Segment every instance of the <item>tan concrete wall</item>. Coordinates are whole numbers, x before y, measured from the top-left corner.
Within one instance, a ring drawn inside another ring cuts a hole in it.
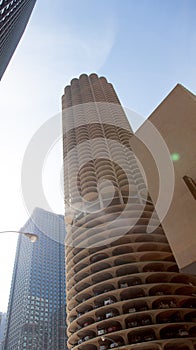
[[[166,215],[162,222],[163,227],[176,259],[179,267],[183,272],[196,273],[196,201],[183,180],[183,176],[187,175],[196,180],[196,96],[191,93],[182,86],[179,83],[166,98],[150,116],[146,122],[138,129],[135,136],[131,138],[131,145],[136,155],[142,164],[147,178],[148,184],[149,192],[153,201],[157,200],[160,184],[161,177],[164,181],[162,200],[163,206],[167,201],[169,195],[173,193],[171,202]],[[178,153],[180,157],[178,161],[169,162],[169,154]],[[162,144],[162,136],[168,148],[169,153],[159,150]],[[171,164],[173,163],[175,180],[173,192],[171,177],[172,171]],[[155,138],[152,128],[152,123],[158,131]],[[160,206],[157,210],[159,217],[163,214]],[[151,151],[147,150],[150,144],[152,147]],[[139,140],[141,137],[144,141],[144,144]],[[156,136],[160,133],[160,138]],[[159,157],[156,156],[159,151]]]

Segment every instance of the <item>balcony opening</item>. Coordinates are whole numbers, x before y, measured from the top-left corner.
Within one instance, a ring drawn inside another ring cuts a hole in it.
[[[170,323],[181,322],[182,320],[180,313],[177,311],[171,310],[167,310],[169,311],[161,312],[158,316],[157,314],[156,321],[158,324],[161,323]]]
[[[161,298],[157,300],[154,301],[152,305],[152,309],[162,309],[175,308],[179,305],[177,305],[177,300],[176,302],[175,298],[169,297],[171,298],[165,297],[167,298]]]
[[[139,331],[134,331],[128,334],[128,337],[130,344],[134,343],[132,344],[143,342],[147,342],[151,341],[156,340],[156,336],[154,330],[151,329],[145,330],[144,329]]]
[[[164,346],[164,350],[190,350],[190,347],[187,345],[179,344],[175,342],[175,343],[168,344]]]
[[[94,283],[99,283],[106,280],[110,279],[114,278],[113,277],[110,273],[104,272],[100,274],[95,275],[97,276],[92,277],[93,284]]]
[[[126,290],[120,294],[121,301],[122,300],[126,300],[140,298],[145,297],[145,293],[143,289],[141,288],[134,288]]]
[[[101,286],[96,286],[93,290],[95,296],[96,294],[96,296],[101,294],[106,293],[109,291],[111,291],[115,289],[115,287],[111,284],[104,284],[106,283],[102,284]]]
[[[104,253],[99,253],[95,255],[90,258],[90,262],[93,263],[103,260],[109,257],[108,256],[108,255]]]
[[[147,277],[146,279],[146,283],[150,283],[148,284],[154,283],[167,282],[165,283],[169,282],[169,278],[168,274],[160,273],[157,273],[153,274]]]
[[[116,271],[116,275],[120,277],[121,276],[123,276],[137,273],[139,272],[138,268],[135,266],[124,266],[124,267],[119,269]]]
[[[174,325],[170,325],[165,327],[160,330],[160,335],[161,339],[178,338],[185,338],[189,336],[189,332],[184,326]]]
[[[94,266],[92,266],[91,271],[93,273],[95,273],[106,269],[111,267],[112,266],[108,263],[107,263],[101,262],[103,263],[100,263]]]
[[[192,311],[192,312],[187,313],[184,318],[186,322],[192,322],[196,323],[196,311]]]

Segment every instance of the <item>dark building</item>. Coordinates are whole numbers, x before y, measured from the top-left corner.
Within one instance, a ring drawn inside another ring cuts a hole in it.
[[[20,40],[25,29],[34,6],[37,0],[0,0],[0,79],[1,79],[12,56]]]
[[[196,350],[196,280],[194,276],[179,273],[178,267],[165,234],[148,193],[135,156],[131,149],[130,143],[133,133],[113,87],[104,77],[98,77],[95,73],[88,76],[84,74],[78,79],[73,79],[65,89],[62,100],[63,110],[63,145],[64,157],[65,215],[67,234],[66,254],[68,333],[68,348],[76,350],[102,350],[113,349],[132,350]]]
[[[3,346],[2,342],[3,340],[5,327],[6,317],[6,313],[0,312],[0,350],[2,350],[2,346]]]
[[[43,350],[66,349],[66,325],[65,276],[65,266],[64,262],[65,258],[64,247],[65,232],[64,219],[63,215],[57,215],[38,208],[36,208],[31,217],[22,229],[23,232],[27,232],[36,233],[39,238],[35,243],[31,243],[25,236],[20,235],[18,241],[10,294],[7,316],[7,320],[4,343],[4,350]]]

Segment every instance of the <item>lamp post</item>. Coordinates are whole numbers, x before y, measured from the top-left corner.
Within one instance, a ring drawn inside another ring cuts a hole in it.
[[[107,336],[102,336],[101,339],[104,343],[105,340],[113,341],[112,342],[117,344],[117,349],[119,349],[119,344],[116,342],[111,338]]]
[[[29,240],[33,243],[37,241],[38,237],[36,234],[32,233],[25,232],[12,230],[8,230],[6,231],[0,231],[0,233],[17,233],[22,234],[28,238],[29,238]]]

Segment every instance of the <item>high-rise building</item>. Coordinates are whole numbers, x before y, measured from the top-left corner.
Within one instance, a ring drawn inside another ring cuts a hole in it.
[[[2,343],[4,335],[5,326],[6,318],[6,313],[0,312],[0,350],[2,349]]]
[[[0,0],[0,79],[1,79],[12,56],[22,36],[27,24],[32,11],[35,4],[36,0]]]
[[[64,240],[65,236],[64,216],[53,214],[42,209],[36,208],[31,217],[24,226],[21,231],[25,232],[36,233],[39,238],[35,243],[31,243],[23,234],[19,236],[16,254],[9,301],[7,316],[7,320],[4,343],[4,350],[43,350],[66,349],[66,311],[65,288]]]
[[[147,191],[144,179],[129,143],[133,133],[113,87],[104,77],[99,77],[95,74],[88,75],[82,74],[79,79],[73,79],[65,89],[62,100],[63,112],[63,139],[65,200],[67,231],[66,258],[67,290],[68,348],[76,350],[104,350],[109,349],[136,350],[196,350],[196,328],[195,324],[196,310],[196,281],[193,276],[180,273],[164,232]]]

